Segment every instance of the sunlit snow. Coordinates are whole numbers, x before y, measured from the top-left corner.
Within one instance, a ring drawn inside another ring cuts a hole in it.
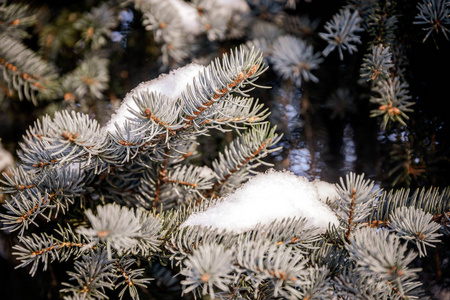
[[[233,193],[229,195],[215,206],[209,208],[205,211],[191,215],[182,225],[182,227],[192,225],[210,226],[222,230],[233,231],[237,233],[249,230],[260,224],[264,225],[285,218],[303,217],[307,219],[309,224],[319,228],[324,232],[330,224],[338,225],[338,219],[329,207],[324,203],[328,197],[333,200],[338,196],[333,184],[316,180],[311,182],[305,177],[298,176],[288,171],[280,171],[270,170],[265,173],[257,175]]]
[[[123,128],[125,121],[133,116],[129,109],[132,109],[138,111],[137,105],[133,99],[133,95],[143,91],[154,92],[166,95],[169,99],[174,100],[180,97],[182,92],[185,91],[188,84],[192,85],[194,77],[198,75],[200,71],[204,71],[204,66],[194,63],[192,63],[184,67],[172,71],[168,74],[162,74],[157,78],[140,84],[125,96],[120,106],[105,127],[105,130],[111,133],[116,132],[115,122],[121,128]]]

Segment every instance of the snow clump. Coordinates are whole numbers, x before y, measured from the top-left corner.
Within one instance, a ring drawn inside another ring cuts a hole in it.
[[[297,176],[289,171],[276,171],[272,169],[265,173],[259,174],[217,204],[202,212],[192,214],[180,227],[198,225],[238,233],[253,229],[259,224],[264,225],[269,224],[276,220],[281,220],[287,218],[304,217],[312,227],[317,227],[324,233],[329,225],[339,225],[337,217],[326,203],[326,199],[335,200],[338,195],[333,184],[317,180],[311,182],[305,177]]]

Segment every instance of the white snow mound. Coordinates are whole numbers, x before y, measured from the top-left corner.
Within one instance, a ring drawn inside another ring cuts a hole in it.
[[[324,233],[330,224],[338,225],[338,219],[329,206],[319,200],[337,196],[336,191],[330,188],[331,183],[323,184],[328,189],[319,193],[317,187],[323,185],[317,180],[311,182],[305,177],[298,176],[288,171],[276,171],[271,169],[265,173],[257,175],[233,193],[229,195],[219,203],[203,212],[192,214],[180,227],[198,225],[240,233],[254,228],[259,224],[264,225],[285,218],[303,217],[307,219],[310,225],[320,228]]]

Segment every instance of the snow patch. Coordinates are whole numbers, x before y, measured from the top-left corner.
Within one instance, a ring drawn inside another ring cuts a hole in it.
[[[115,123],[121,128],[123,128],[126,120],[129,118],[134,117],[130,110],[131,109],[138,111],[138,107],[132,97],[143,91],[160,93],[167,96],[174,101],[181,96],[181,93],[186,90],[187,85],[193,83],[193,79],[198,75],[200,71],[203,71],[205,67],[195,63],[188,64],[189,65],[173,70],[168,74],[162,74],[157,78],[150,81],[143,82],[126,95],[116,112],[105,126],[105,130],[111,133],[115,133],[117,130]]]
[[[330,224],[338,226],[338,219],[329,206],[318,200],[336,196],[337,192],[331,189],[331,184],[316,180],[311,182],[305,177],[297,176],[289,171],[280,171],[270,170],[265,173],[257,175],[233,193],[229,195],[219,203],[203,212],[192,214],[180,227],[197,225],[240,233],[254,228],[259,224],[264,225],[285,218],[305,217],[310,225],[320,228],[324,233]],[[326,187],[324,191],[317,191],[321,187]]]
[[[334,184],[329,183],[327,182],[316,179],[310,183],[314,186],[315,186],[318,192],[318,196],[319,200],[325,203],[326,203],[327,200],[332,201],[339,199],[339,195]]]

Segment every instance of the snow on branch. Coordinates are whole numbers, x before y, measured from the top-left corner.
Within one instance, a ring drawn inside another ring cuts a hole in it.
[[[270,170],[266,173],[257,175],[245,184],[234,193],[229,195],[219,203],[202,212],[193,214],[183,223],[181,227],[198,225],[231,231],[238,233],[253,229],[259,224],[268,224],[276,220],[281,220],[287,218],[307,218],[311,227],[320,227],[323,232],[331,225],[338,225],[338,219],[328,206],[319,200],[319,193],[316,185],[317,181],[310,182],[306,177],[299,177],[288,171],[280,172]],[[329,195],[321,194],[322,200],[326,197],[336,197],[332,190]]]

